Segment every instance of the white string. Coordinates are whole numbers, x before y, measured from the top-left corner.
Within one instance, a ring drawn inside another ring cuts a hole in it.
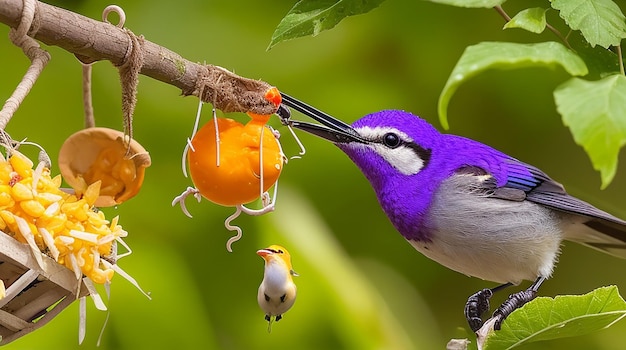
[[[216,114],[216,110],[214,106],[213,107],[212,111],[213,115],[213,119],[215,132],[216,152],[216,166],[219,167],[220,165],[220,139],[218,121]]]

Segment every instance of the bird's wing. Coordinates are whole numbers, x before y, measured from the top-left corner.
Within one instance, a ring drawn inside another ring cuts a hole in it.
[[[603,211],[584,201],[567,194],[562,185],[552,179],[540,169],[513,158],[508,158],[503,161],[506,168],[506,184],[498,185],[497,179],[492,176],[482,183],[482,192],[492,198],[514,201],[520,201],[527,200],[565,213],[577,215],[583,218],[582,225],[565,232],[566,239],[583,244],[621,258],[626,258],[626,222],[608,213]],[[456,172],[480,176],[485,175],[493,175],[480,168],[476,167],[463,167]]]
[[[626,222],[606,212],[601,210],[586,202],[570,195],[566,192],[562,185],[552,179],[540,169],[510,157],[507,161],[507,180],[506,185],[494,188],[494,196],[502,199],[517,200],[524,194],[524,199],[565,213],[578,215],[587,218],[583,223],[585,227],[580,230],[576,230],[572,232],[566,232],[566,238],[603,251],[619,257],[626,258]]]
[[[626,221],[620,219],[608,213],[603,211],[584,201],[572,196],[567,193],[561,184],[553,180],[541,170],[533,166],[511,158],[508,163],[510,165],[508,169],[507,183],[502,187],[507,188],[511,188],[524,191],[525,195],[525,199],[551,208],[569,213],[586,216],[611,222],[624,226],[624,230],[626,230]]]

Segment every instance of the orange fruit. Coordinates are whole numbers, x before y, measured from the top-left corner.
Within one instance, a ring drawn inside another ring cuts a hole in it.
[[[191,178],[196,188],[204,198],[217,204],[227,206],[234,206],[251,202],[260,197],[261,193],[261,173],[263,174],[263,191],[268,190],[277,180],[281,172],[283,164],[283,157],[279,143],[272,132],[265,124],[270,116],[251,115],[253,119],[245,125],[228,118],[217,118],[219,133],[219,164],[217,157],[217,147],[214,120],[209,121],[195,134],[191,142],[192,146],[188,152],[188,161]],[[261,172],[261,136],[262,140],[263,171]]]

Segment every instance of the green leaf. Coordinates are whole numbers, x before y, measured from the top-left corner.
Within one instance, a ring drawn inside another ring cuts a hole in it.
[[[379,6],[385,0],[300,0],[294,6],[281,21],[272,35],[268,50],[280,42],[309,35],[315,36],[324,30],[330,29],[334,27],[342,20],[347,17],[366,13]]]
[[[500,5],[507,0],[429,0],[431,2],[460,7],[475,8],[489,8]]]
[[[598,45],[592,47],[585,39],[580,31],[576,31],[568,34],[568,41],[574,51],[583,59],[587,66],[590,73],[584,77],[588,80],[596,80],[611,75],[620,73],[620,68],[618,56],[615,52],[606,49]]]
[[[504,322],[501,330],[491,332],[484,343],[483,350],[498,349],[509,349],[532,342],[578,336],[606,328],[618,321],[626,315],[626,303],[620,295],[616,286],[608,286],[599,288],[584,295],[573,295],[559,296],[555,298],[543,297],[536,298],[511,314]]]
[[[619,45],[622,38],[626,38],[626,19],[617,4],[610,0],[551,0],[551,7],[559,11],[560,15],[573,30],[580,30],[585,38],[592,46],[599,45],[606,48]]]
[[[484,42],[466,48],[453,70],[440,95],[438,105],[438,111],[440,122],[444,128],[448,129],[447,112],[447,107],[450,99],[460,85],[472,77],[486,70],[495,68],[504,69],[514,69],[532,66],[550,66],[561,65],[570,75],[584,75],[588,72],[584,61],[560,43],[550,42],[531,44],[525,44],[494,42]]]
[[[554,95],[557,108],[563,119],[564,124],[569,127],[576,142],[584,148],[593,163],[593,168],[601,172],[602,188],[608,186],[616,173],[619,149],[626,144],[626,77],[622,75],[612,75],[597,81],[589,81],[573,78],[561,85],[555,90]]]
[[[526,30],[535,33],[542,33],[546,26],[546,16],[545,16],[547,9],[539,8],[529,8],[521,11],[517,14],[509,21],[504,25],[504,29],[514,28],[518,28]]]

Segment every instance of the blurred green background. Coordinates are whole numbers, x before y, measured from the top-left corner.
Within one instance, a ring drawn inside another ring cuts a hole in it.
[[[466,297],[478,290],[495,284],[455,273],[420,255],[398,235],[383,214],[368,183],[351,162],[331,144],[307,135],[299,134],[307,149],[305,158],[288,162],[282,173],[276,212],[262,217],[241,217],[234,222],[244,229],[243,239],[233,245],[234,253],[227,253],[225,243],[231,235],[222,224],[234,209],[187,200],[193,220],[169,203],[192,182],[181,174],[180,157],[196,113],[197,98],[181,97],[178,89],[141,76],[134,124],[135,138],[149,150],[153,161],[139,196],[121,206],[104,210],[109,219],[118,214],[134,253],[118,263],[152,294],[151,302],[118,275],[113,280],[109,322],[99,349],[175,348],[234,349],[442,349],[450,338],[470,337],[463,314]],[[552,34],[531,35],[521,31],[501,29],[504,21],[492,10],[454,8],[422,1],[388,1],[367,15],[349,18],[328,32],[279,44],[269,52],[265,51],[275,27],[295,2],[291,1],[180,1],[168,3],[140,0],[116,2],[126,10],[127,28],[194,61],[219,65],[246,77],[265,80],[281,90],[350,123],[364,114],[388,108],[406,109],[438,125],[436,109],[438,95],[465,46],[484,41],[536,41],[557,40]],[[539,167],[564,184],[570,193],[626,219],[626,170],[623,154],[615,181],[604,191],[600,191],[600,179],[581,148],[575,144],[556,112],[551,91],[569,77],[561,70],[533,68],[516,71],[494,71],[477,77],[459,89],[450,105],[451,132],[476,139]],[[65,138],[82,127],[81,66],[72,55],[55,47],[47,47],[53,58],[6,130],[16,139],[27,138],[44,146],[54,161]],[[626,292],[626,262],[567,242],[553,278],[542,287],[540,295],[582,294],[602,285],[616,284]],[[291,252],[299,290],[297,303],[269,333],[255,294],[262,277],[264,263],[254,252],[273,243],[285,245]],[[64,348],[94,349],[106,314],[89,305],[86,340],[78,346],[78,306],[76,302],[43,328],[8,345],[6,349]],[[93,88],[96,125],[122,129],[120,87],[116,70],[108,61],[94,65]],[[532,349],[614,349],[624,342],[625,320],[611,328],[588,336],[533,345]],[[6,39],[0,40],[0,97],[7,99],[29,64],[26,57]],[[98,20],[108,1],[66,1],[53,3]],[[518,1],[504,6],[512,14],[523,8],[545,4],[539,1]],[[290,156],[298,151],[286,129],[281,127],[285,152]],[[0,38],[7,38],[8,28],[0,25]],[[549,11],[548,18],[558,25],[557,14]],[[247,115],[232,113],[231,117],[246,121]],[[494,297],[494,305],[507,297],[505,293]],[[211,117],[207,106],[202,122]]]

